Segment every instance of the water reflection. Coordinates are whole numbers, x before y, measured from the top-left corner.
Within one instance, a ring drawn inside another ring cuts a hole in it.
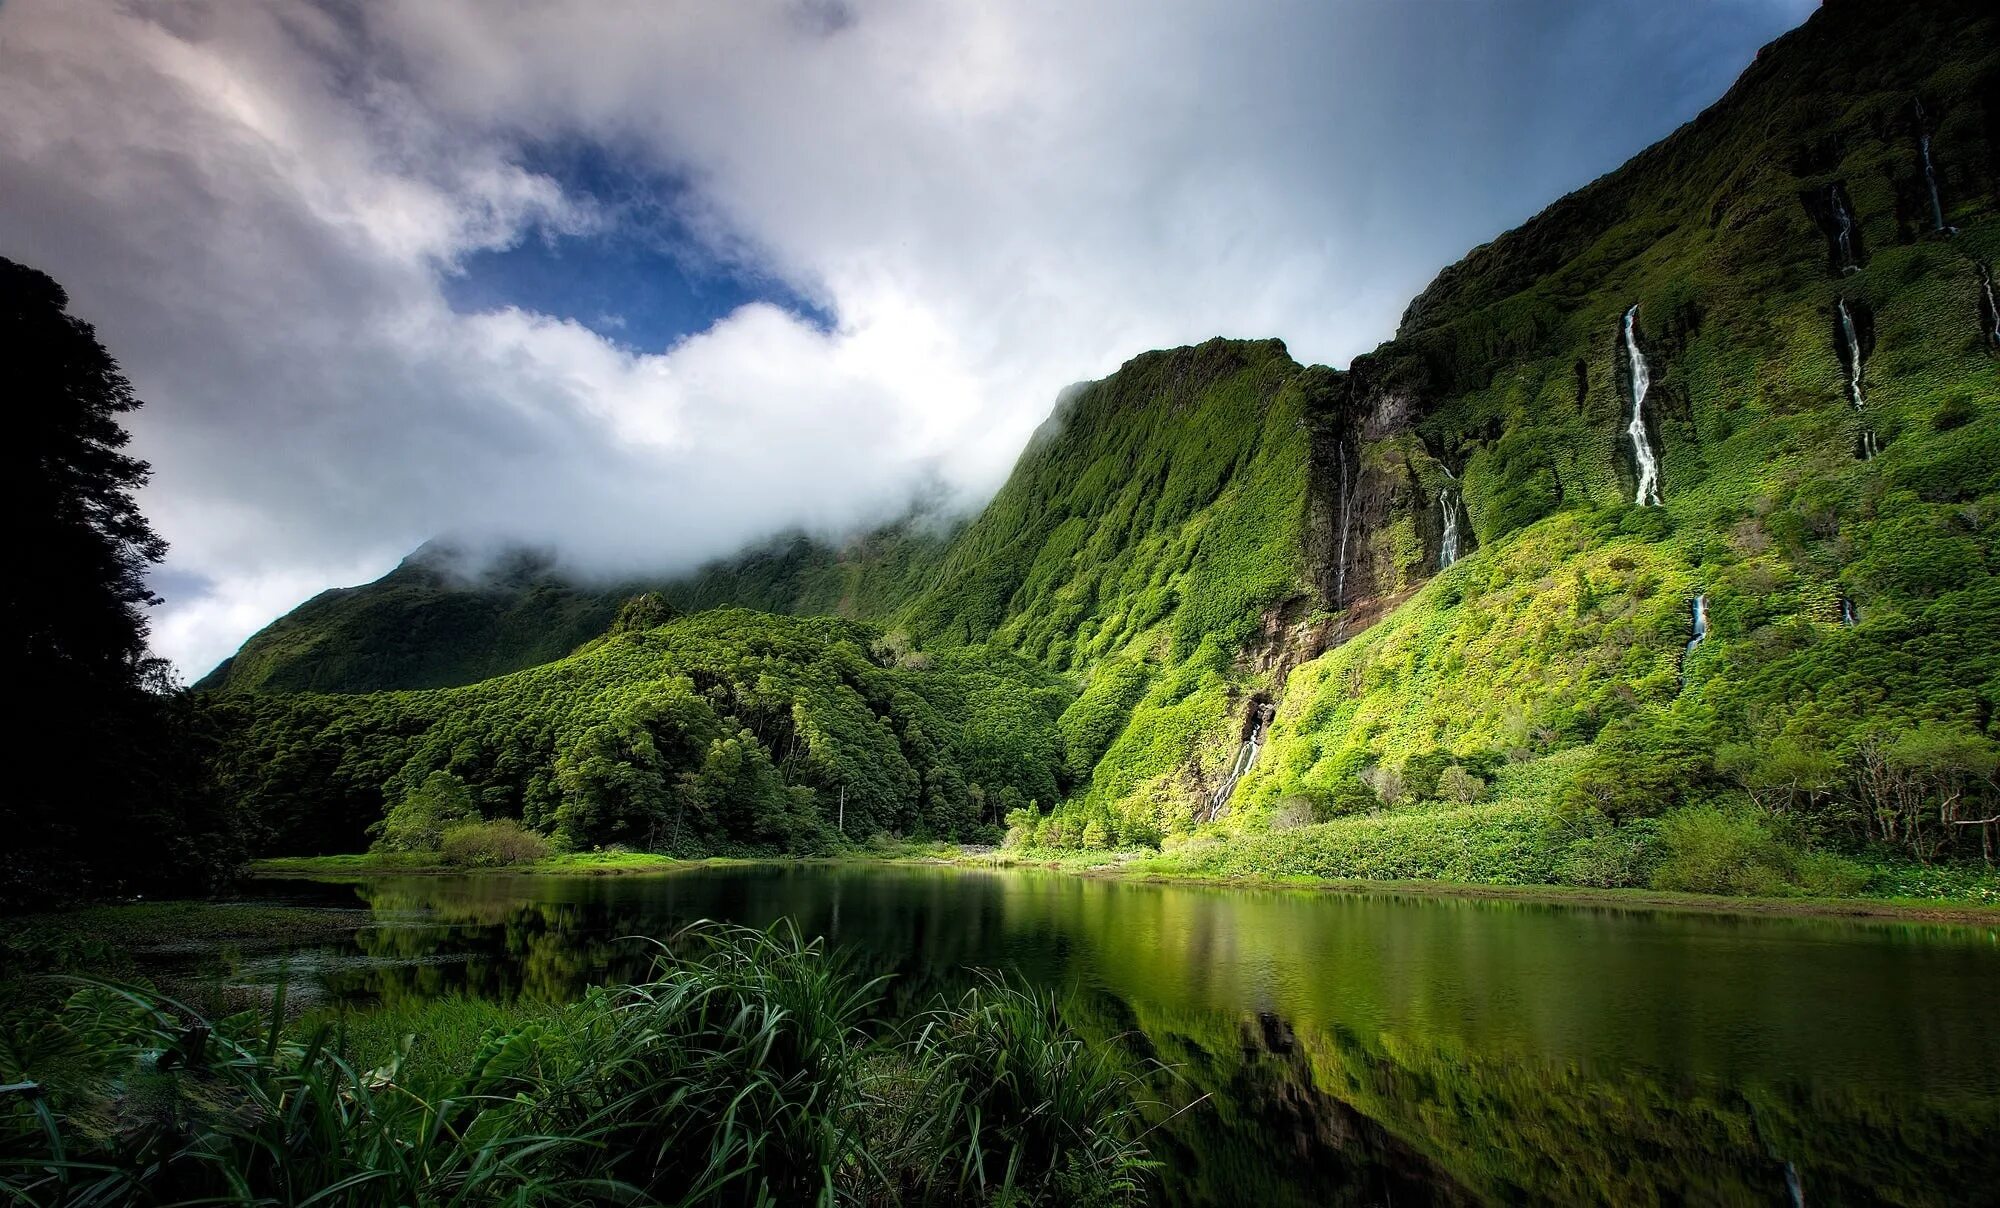
[[[596,981],[641,973],[651,956],[633,937],[664,938],[699,917],[761,925],[788,916],[872,972],[891,974],[891,1002],[904,1009],[962,985],[973,967],[1000,967],[1073,992],[1072,1017],[1086,1033],[1176,1069],[1155,1110],[1171,1198],[1184,1203],[1789,1203],[1963,1204],[1993,1199],[2000,1177],[2000,952],[1992,931],[1953,927],[1666,914],[1528,904],[1154,886],[1044,874],[838,867],[745,867],[640,878],[411,878],[291,891],[370,908],[373,918],[347,949],[302,969],[326,995],[354,1002],[389,1001],[456,991],[560,1002]]]

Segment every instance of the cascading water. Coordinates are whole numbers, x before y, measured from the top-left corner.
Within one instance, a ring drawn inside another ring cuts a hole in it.
[[[1828,188],[1829,201],[1836,225],[1836,241],[1838,253],[1838,268],[1843,274],[1858,271],[1858,265],[1855,253],[1854,224],[1838,184]]]
[[[1988,342],[1996,348],[2000,348],[2000,302],[1996,302],[1991,269],[1981,265],[1981,283],[1983,307],[1982,321],[1986,326],[1985,335]]]
[[[1636,340],[1635,321],[1638,308],[1636,302],[1625,314],[1623,320],[1623,334],[1630,364],[1630,382],[1633,399],[1633,409],[1627,432],[1633,444],[1638,480],[1634,503],[1638,506],[1657,506],[1662,503],[1658,462],[1645,425],[1643,404],[1650,385],[1649,368]]]
[[[1443,526],[1439,557],[1439,569],[1443,570],[1452,565],[1459,557],[1459,539],[1458,518],[1459,496],[1457,491],[1450,487],[1440,489],[1439,500]],[[1455,483],[1455,477],[1446,469],[1446,477]]]
[[[1336,444],[1336,454],[1340,469],[1340,533],[1337,551],[1335,606],[1337,610],[1344,606],[1344,584],[1347,565],[1347,552],[1352,513],[1352,503],[1347,462],[1344,448]]]
[[[1863,389],[1863,352],[1849,308],[1843,298],[1837,300],[1837,313],[1847,353],[1846,366],[1848,373],[1848,396],[1856,411],[1865,413],[1865,401]],[[1871,426],[1863,431],[1860,454],[1864,460],[1872,459],[1879,450],[1876,435]]]
[[[1925,113],[1920,101],[1914,107],[1918,124],[1920,156],[1932,211],[1935,232],[1949,235],[1956,233],[1956,229],[1947,225],[1945,218],[1931,154],[1931,136],[1925,124]]]
[[[1857,624],[1858,618],[1855,607],[1851,599],[1843,597],[1841,601],[1841,624],[1845,627],[1852,627]]]
[[[1692,605],[1692,636],[1685,649],[1685,654],[1692,654],[1695,649],[1706,637],[1708,630],[1708,623],[1706,611],[1706,594],[1697,594]]]
[[[1239,750],[1227,777],[1211,797],[1207,818],[1211,821],[1220,816],[1241,779],[1253,765],[1264,743],[1270,722],[1274,714],[1274,707],[1268,704],[1259,704],[1257,708],[1250,734]]]

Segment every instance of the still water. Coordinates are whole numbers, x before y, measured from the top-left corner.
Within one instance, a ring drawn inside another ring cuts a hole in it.
[[[349,885],[273,884],[274,895],[356,909],[352,940],[306,953],[244,957],[228,975],[246,984],[283,977],[322,997],[361,1004],[459,991],[563,1001],[596,981],[642,973],[649,958],[629,936],[663,936],[702,917],[758,925],[788,917],[873,971],[891,974],[891,1003],[905,1009],[963,985],[974,969],[1002,969],[1071,993],[1073,1022],[1089,1037],[1165,1063],[1153,1143],[1169,1202],[1197,1204],[2000,1204],[2000,930],[1988,927],[1719,916],[1480,900],[1148,885],[1044,873],[889,867],[747,866],[642,877],[409,877]]]

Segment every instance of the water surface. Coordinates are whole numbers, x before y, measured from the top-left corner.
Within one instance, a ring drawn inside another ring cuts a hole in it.
[[[564,1001],[594,982],[641,973],[650,957],[629,936],[663,936],[701,917],[762,925],[787,916],[872,970],[892,974],[891,1001],[902,1010],[964,985],[975,969],[998,969],[1072,992],[1072,1019],[1091,1038],[1170,1065],[1153,1137],[1169,1201],[1200,1204],[1644,1203],[2000,1204],[2000,935],[1992,928],[1819,919],[1775,919],[1487,900],[1138,884],[1049,873],[862,866],[745,866],[651,876],[400,878],[343,886],[277,883],[278,895],[365,909],[352,940],[301,954],[243,959],[227,975],[251,983],[286,977],[329,999],[361,1004],[453,992]]]

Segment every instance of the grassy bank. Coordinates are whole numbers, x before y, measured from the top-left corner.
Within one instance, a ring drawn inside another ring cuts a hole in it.
[[[1241,837],[1231,842],[1195,842],[1169,851],[985,847],[932,842],[877,842],[834,855],[808,858],[772,857],[773,862],[927,864],[987,868],[1030,868],[1145,881],[1512,899],[1765,915],[1888,917],[2000,924],[2000,874],[1958,866],[1858,865],[1865,877],[1848,880],[1866,887],[1847,893],[1812,892],[1808,886],[1784,885],[1785,893],[1756,894],[1695,892],[1654,885],[1575,885],[1535,876],[1538,860],[1519,860],[1521,875],[1510,880],[1420,875],[1429,861],[1422,849],[1392,842],[1383,852],[1340,832],[1347,828],[1335,825]],[[254,877],[344,880],[401,875],[610,875],[653,874],[766,862],[732,858],[685,860],[633,852],[571,853],[503,868],[468,869],[449,865],[427,853],[381,853],[268,859],[250,866]],[[1448,870],[1452,858],[1496,868],[1496,853],[1469,845],[1454,831],[1453,854],[1437,859]],[[1375,855],[1382,875],[1355,875],[1347,870]]]
[[[2000,925],[2000,895],[1989,887],[1987,896],[1920,896],[1891,893],[1849,896],[1755,896],[1700,893],[1639,887],[1595,887],[1552,884],[1499,884],[1419,878],[1369,878],[1315,875],[1296,871],[1219,866],[1196,857],[1150,850],[1088,851],[1054,849],[963,850],[941,845],[925,845],[885,858],[895,863],[940,863],[966,867],[1039,869],[1141,882],[1311,890],[1350,893],[1489,898],[1565,904],[1778,916],[1868,917]]]
[[[604,875],[659,873],[695,867],[725,865],[744,861],[724,858],[689,860],[654,854],[621,850],[559,854],[502,866],[470,867],[449,863],[436,852],[385,852],[269,858],[253,862],[246,871],[254,878],[347,879],[395,875],[533,874]]]
[[[319,1015],[288,1021],[282,1007],[210,1020],[156,994],[95,984],[11,1032],[16,1041],[0,1048],[0,1080],[21,1085],[0,1100],[0,1187],[22,1202],[633,1203],[1129,1203],[1141,1199],[1150,1164],[1138,1139],[1139,1088],[1127,1070],[1068,1030],[1055,999],[993,982],[895,1027],[884,1020],[879,989],[788,929],[759,932],[709,925],[677,935],[647,982],[594,989],[571,1006],[515,1009],[451,998],[360,1021]]]

